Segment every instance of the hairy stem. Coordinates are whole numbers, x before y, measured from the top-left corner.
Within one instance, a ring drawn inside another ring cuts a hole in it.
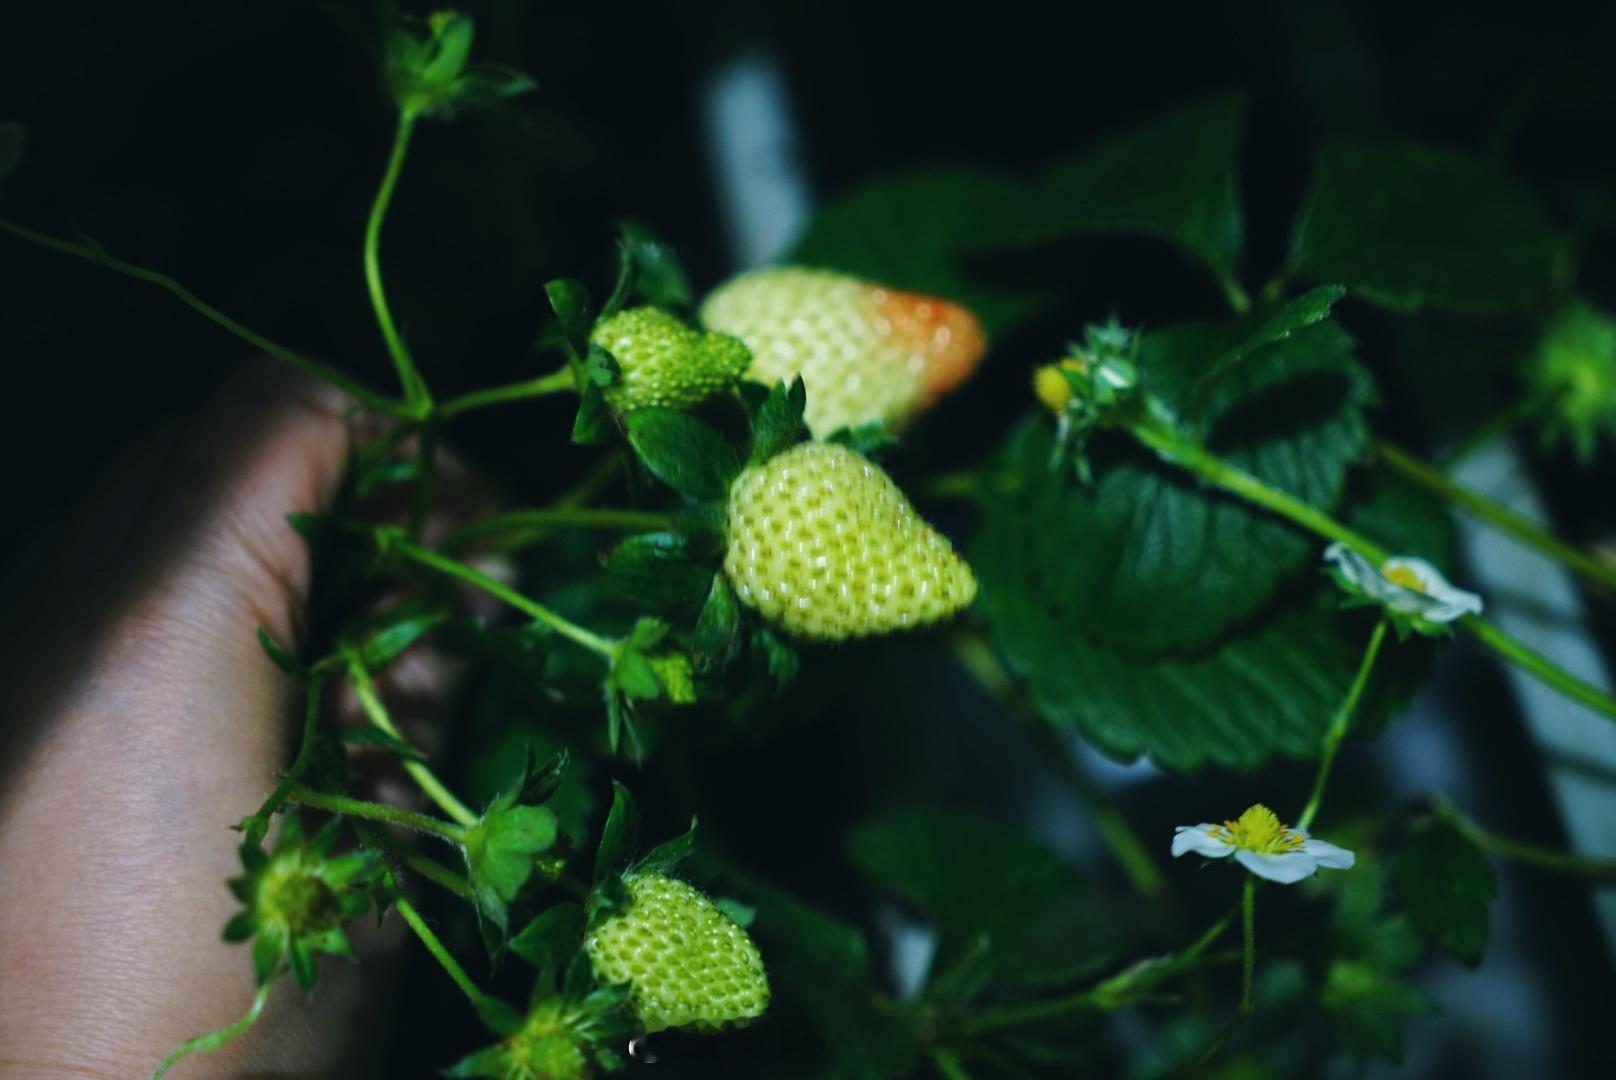
[[[447,538],[442,546],[445,551],[458,552],[475,547],[492,538],[504,538],[511,534],[547,534],[553,530],[565,528],[636,531],[666,529],[672,524],[672,517],[665,513],[629,509],[570,507],[557,506],[507,512],[485,518],[459,530]]]
[[[1583,856],[1530,844],[1497,834],[1483,828],[1462,814],[1447,797],[1439,794],[1434,801],[1436,813],[1478,846],[1504,858],[1550,870],[1600,880],[1616,880],[1616,860]]]
[[[414,111],[404,109],[400,116],[388,162],[368,218],[363,247],[364,274],[375,315],[404,392],[405,398],[418,418],[427,415],[431,405],[431,396],[415,365],[407,346],[397,331],[384,291],[380,272],[379,253],[381,231],[405,160],[415,121]]]
[[[459,800],[422,761],[404,760],[402,764],[407,773],[428,797],[453,820],[461,826],[472,827],[480,818]],[[389,712],[377,693],[371,677],[359,658],[349,658],[348,670],[354,693],[367,717],[376,728],[402,741],[403,736],[391,719]]]
[[[242,826],[246,839],[256,844],[265,835],[270,817],[283,805],[288,795],[299,783],[310,762],[316,741],[324,689],[327,675],[318,671],[310,674],[305,687],[304,722],[299,749],[293,762],[273,791],[260,807]]]
[[[399,895],[395,900],[394,906],[423,944],[474,1006],[480,1009],[485,1001],[486,996],[470,977],[407,898]]]
[[[62,240],[0,218],[0,231],[49,249],[77,257],[137,280],[154,285],[166,291],[197,313],[260,351],[292,365],[341,389],[366,409],[387,415],[406,416],[410,411],[405,404],[389,400],[333,367],[293,351],[271,341],[204,302],[175,280],[165,275],[115,258],[97,246]]]
[[[1382,440],[1374,444],[1377,455],[1386,465],[1420,486],[1467,511],[1501,531],[1519,540],[1595,584],[1616,593],[1616,567],[1562,540],[1526,517],[1454,481],[1442,471],[1427,464],[1403,450]]]
[[[451,399],[437,409],[437,416],[447,420],[468,412],[488,406],[573,391],[577,388],[576,376],[571,367],[567,366],[545,375],[526,381],[475,391]]]
[[[618,650],[615,643],[578,625],[504,584],[459,561],[401,539],[392,544],[392,549],[411,561],[445,575],[474,585],[550,628],[562,636],[610,661],[616,658]]]
[[[1352,717],[1367,685],[1373,667],[1385,637],[1388,623],[1382,619],[1375,627],[1348,692],[1335,714],[1325,737],[1317,775],[1308,801],[1297,820],[1297,828],[1304,830],[1309,828],[1319,809],[1337,752],[1349,729]]]
[[[152,1075],[152,1080],[161,1080],[173,1065],[191,1054],[212,1051],[251,1028],[262,1012],[274,981],[273,977],[259,986],[246,1013],[230,1025],[186,1041],[159,1064]]]
[[[380,803],[339,795],[319,792],[297,786],[288,793],[287,801],[332,813],[392,825],[396,825],[439,838],[462,847],[467,839],[467,829],[430,816]]]

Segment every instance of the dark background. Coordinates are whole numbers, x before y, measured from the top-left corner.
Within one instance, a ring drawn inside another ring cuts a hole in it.
[[[382,248],[391,298],[426,376],[440,396],[539,372],[529,346],[544,319],[543,281],[568,274],[608,287],[615,219],[638,217],[679,248],[700,290],[729,273],[696,99],[704,71],[736,50],[766,43],[785,64],[814,193],[827,198],[873,174],[930,163],[975,163],[1029,170],[1193,94],[1239,88],[1251,96],[1244,175],[1249,287],[1278,266],[1318,139],[1345,134],[1405,135],[1493,155],[1529,181],[1568,228],[1588,224],[1586,193],[1613,190],[1616,14],[1573,7],[1309,3],[1134,6],[1126,10],[1002,3],[959,9],[840,3],[628,5],[469,3],[479,22],[478,55],[532,72],[542,89],[498,114],[422,126]],[[360,277],[360,235],[391,136],[389,109],[364,42],[316,5],[198,1],[158,5],[7,4],[0,44],[0,118],[28,126],[29,154],[0,197],[0,213],[49,232],[92,235],[120,257],[167,272],[256,330],[386,388],[391,376]],[[10,494],[0,545],[14,560],[33,558],[91,478],[143,429],[197,405],[246,349],[153,288],[0,236],[0,360],[9,382],[2,439]],[[1097,238],[1063,253],[1074,300],[1002,345],[972,392],[942,408],[920,435],[962,462],[975,457],[1022,404],[1027,369],[1083,321],[1113,312],[1145,320],[1213,312],[1220,301],[1188,264],[1150,243]],[[803,808],[771,819],[793,836],[792,857],[762,868],[855,912],[833,853],[842,822],[907,782],[856,731],[869,694],[818,699],[833,724],[777,735],[768,752],[793,766],[727,789],[733,821],[764,800]],[[582,455],[556,449],[566,404],[491,411],[453,433],[455,444],[522,502],[565,484]],[[1608,965],[1597,959],[1551,971],[1545,989],[1563,1012],[1559,1069],[1594,1068],[1612,989]],[[1592,474],[1550,455],[1535,461],[1565,530],[1585,541],[1611,535],[1613,477],[1608,457]],[[1345,312],[1394,403],[1382,421],[1417,446],[1433,435],[1422,416],[1432,388],[1411,382],[1378,347],[1386,332],[1374,312],[1352,305]],[[1562,953],[1566,939],[1598,940],[1579,890],[1537,877],[1521,887]],[[1608,309],[1616,302],[1616,245],[1592,230],[1581,290]],[[1524,743],[1506,722],[1476,767],[1503,782]],[[1555,828],[1542,791],[1522,784],[1515,809],[1552,840]],[[1000,779],[947,780],[961,789],[1016,787],[1017,759],[1000,754]],[[752,748],[714,756],[710,776],[743,767]],[[459,1016],[452,996],[413,1002],[414,1008]],[[909,656],[912,684],[927,684],[925,656]],[[1140,808],[1149,828],[1172,809]],[[444,1036],[452,1049],[466,1047],[470,1031]],[[1488,697],[1484,670],[1471,694]],[[413,1047],[441,1062],[444,1049]]]

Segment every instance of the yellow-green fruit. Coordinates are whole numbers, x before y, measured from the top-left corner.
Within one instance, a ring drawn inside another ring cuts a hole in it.
[[[596,324],[590,340],[610,353],[621,368],[618,380],[604,391],[607,403],[620,414],[647,407],[689,408],[730,387],[748,367],[750,357],[744,344],[728,334],[697,331],[666,312],[649,306],[624,310]]]
[[[874,423],[901,425],[969,377],[986,348],[980,321],[967,309],[942,299],[885,287],[843,274],[800,267],[777,267],[744,273],[719,287],[702,304],[700,315],[704,326],[741,338],[753,357],[748,378],[772,384],[802,375],[807,393],[805,420],[811,432],[823,438],[842,428]]]
[[[740,600],[789,632],[808,639],[839,640],[884,633],[934,623],[970,605],[978,589],[970,568],[947,541],[918,516],[905,496],[878,466],[843,445],[803,443],[741,473],[730,490],[727,507],[728,542],[723,569]]]
[[[626,876],[628,901],[622,912],[600,922],[583,943],[598,981],[605,984],[630,983],[630,1003],[649,1033],[676,1026],[709,1029],[758,1017],[767,1009],[771,994],[760,953],[748,935],[700,892],[683,882],[657,873]]]

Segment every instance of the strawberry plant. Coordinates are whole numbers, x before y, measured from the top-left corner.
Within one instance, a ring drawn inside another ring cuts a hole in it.
[[[1594,740],[1616,719],[1609,688],[1506,627],[1454,545],[1454,508],[1578,575],[1602,601],[1616,584],[1612,563],[1493,500],[1389,436],[1393,364],[1433,365],[1431,339],[1514,341],[1503,418],[1459,423],[1455,460],[1518,426],[1543,455],[1569,446],[1580,469],[1608,460],[1616,427],[1616,320],[1578,270],[1579,247],[1530,186],[1493,161],[1410,142],[1332,142],[1317,148],[1282,255],[1254,279],[1241,191],[1245,100],[1231,94],[1186,101],[1049,167],[1014,176],[970,167],[884,176],[827,201],[780,263],[703,281],[646,225],[623,223],[596,262],[526,298],[517,378],[449,392],[416,344],[417,315],[395,305],[383,236],[425,130],[527,106],[539,83],[482,57],[478,22],[451,11],[384,19],[374,53],[395,125],[366,214],[354,221],[356,274],[391,382],[252,331],[175,277],[5,205],[7,259],[73,257],[157,287],[224,331],[340,393],[350,450],[339,494],[322,507],[285,507],[316,568],[294,625],[208,627],[259,648],[304,705],[295,743],[228,822],[242,868],[220,950],[239,945],[246,999],[204,1002],[215,1026],[149,1064],[154,1077],[210,1075],[209,1054],[274,1022],[273,996],[293,988],[319,1002],[374,920],[410,935],[408,981],[455,995],[412,1013],[455,1050],[425,1063],[404,1030],[386,1066],[398,1075],[581,1080],[656,1062],[672,1075],[843,1078],[1315,1074],[1314,1061],[1399,1061],[1416,1025],[1440,1023],[1420,965],[1485,962],[1503,863],[1608,880],[1616,863],[1485,828],[1433,786],[1412,800],[1379,799],[1368,748],[1456,656],[1522,676]],[[1195,277],[1199,305],[1132,312],[1103,290],[1074,297],[1056,264],[1069,245],[1103,235]],[[542,504],[452,505],[458,446],[497,421],[521,426],[522,459],[493,469],[539,477],[554,490]],[[416,731],[397,692],[425,657],[463,671],[445,731]],[[22,127],[0,123],[0,181],[30,167]],[[1158,777],[1159,805],[1116,794],[1116,762]],[[1029,828],[1040,799],[1068,808],[1059,830]]]

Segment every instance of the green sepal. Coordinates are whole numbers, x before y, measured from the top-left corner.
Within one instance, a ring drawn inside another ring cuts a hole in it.
[[[565,902],[552,906],[532,919],[509,943],[509,950],[539,970],[539,984],[557,979],[581,944],[586,922],[583,906],[574,902]]]
[[[614,587],[628,597],[660,610],[667,610],[692,607],[707,591],[714,567],[712,559],[704,554],[687,536],[672,532],[653,532],[628,537],[617,544],[605,557],[604,567]]]
[[[724,496],[741,468],[731,444],[712,426],[686,413],[664,408],[652,407],[638,410],[625,419],[629,441],[651,474],[675,490],[694,499],[716,499]]]
[[[221,935],[223,940],[230,943],[239,943],[247,940],[253,936],[256,931],[257,923],[253,911],[240,911],[226,922]],[[238,898],[246,900],[238,893]]]
[[[866,457],[875,457],[886,451],[899,445],[899,440],[894,437],[883,423],[873,422],[853,427],[845,427],[837,430],[827,437],[825,441],[845,446]]]
[[[295,982],[304,993],[312,995],[318,983],[318,968],[315,952],[310,941],[300,936],[292,938],[289,944],[288,955],[289,968]]]
[[[688,279],[671,247],[660,240],[645,225],[632,221],[619,222],[620,235],[618,240],[619,272],[613,291],[599,313],[602,321],[621,310],[633,299],[650,306],[681,312],[690,307],[693,297]]]
[[[697,672],[703,674],[722,672],[737,658],[744,643],[742,632],[743,621],[740,603],[722,570],[713,575],[707,598],[698,617],[694,632],[693,661]]]
[[[307,671],[292,654],[275,640],[263,627],[258,627],[256,633],[259,644],[268,657],[285,673],[299,679],[306,677]]]
[[[752,417],[752,446],[747,465],[756,467],[803,440],[807,434],[803,419],[806,402],[806,388],[800,375],[788,384],[783,380],[770,387]]]
[[[603,445],[610,441],[618,430],[616,421],[605,399],[602,388],[594,382],[585,382],[579,393],[579,403],[570,437],[572,442],[578,445],[591,446]]]
[[[522,1013],[513,1006],[503,1000],[490,995],[485,995],[476,1004],[478,1016],[489,1029],[502,1038],[507,1038],[514,1035],[522,1029],[524,1021]]]
[[[252,960],[255,982],[262,986],[276,976],[288,943],[283,932],[276,929],[261,928],[252,948]]]
[[[623,784],[613,780],[614,795],[596,852],[593,869],[593,882],[597,885],[619,874],[629,866],[639,846],[639,813],[633,796]]]
[[[398,613],[390,612],[386,620],[372,632],[362,638],[357,647],[357,654],[367,671],[376,672],[384,668],[401,653],[426,634],[447,620],[448,616],[443,612],[412,613],[406,610]]]
[[[580,949],[569,962],[562,981],[562,997],[569,1002],[584,1002],[595,990],[593,967],[587,953]]]
[[[781,695],[795,681],[800,665],[800,658],[795,648],[768,627],[760,624],[754,627],[750,639],[750,644],[754,660],[768,676],[774,685],[775,695]]]
[[[697,833],[697,820],[694,816],[686,832],[655,847],[642,858],[633,864],[633,873],[669,874],[694,853]]]
[[[566,342],[576,359],[581,363],[589,354],[589,338],[594,322],[587,288],[581,283],[573,279],[557,279],[546,283],[545,292],[552,308],[556,315]]]
[[[503,1044],[496,1044],[475,1051],[456,1063],[440,1070],[439,1075],[450,1080],[503,1080],[510,1075],[509,1053]]]

